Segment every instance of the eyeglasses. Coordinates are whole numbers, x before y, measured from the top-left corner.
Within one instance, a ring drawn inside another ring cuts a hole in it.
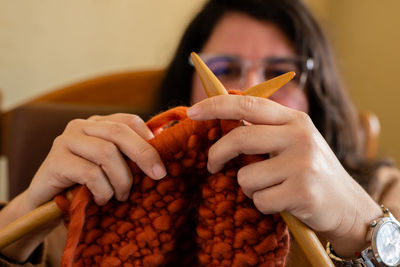
[[[265,81],[290,71],[294,71],[296,74],[295,78],[286,86],[295,86],[302,89],[304,88],[308,74],[314,67],[314,63],[311,58],[301,57],[272,57],[256,60],[248,60],[234,55],[218,54],[212,54],[200,53],[199,56],[227,89],[247,89],[243,87],[246,81],[246,78],[250,70],[256,70],[261,80]],[[189,56],[189,62],[193,67],[193,63]]]

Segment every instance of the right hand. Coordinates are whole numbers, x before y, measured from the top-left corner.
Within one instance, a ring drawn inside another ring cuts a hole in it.
[[[33,208],[38,206],[51,199],[66,188],[70,187],[77,183],[86,185],[93,195],[96,203],[103,206],[115,195],[117,200],[124,201],[128,198],[132,182],[132,176],[124,156],[135,162],[148,176],[154,179],[162,179],[166,174],[165,168],[157,151],[145,141],[154,137],[151,131],[140,117],[136,115],[120,113],[106,116],[93,116],[86,120],[76,119],[69,122],[62,134],[56,138],[48,155],[35,175],[26,193]]]
[[[35,175],[28,189],[16,197],[4,208],[0,212],[0,229],[25,214],[51,199],[60,192],[78,183],[86,185],[93,195],[96,203],[100,205],[106,204],[108,200],[115,195],[116,199],[123,201],[128,198],[132,182],[132,176],[124,156],[133,161],[150,177],[154,179],[160,179],[166,175],[166,171],[157,151],[146,140],[151,139],[154,135],[139,116],[128,114],[114,114],[106,116],[93,116],[86,120],[78,119],[71,121],[61,135],[56,138],[48,155]],[[56,220],[45,225],[0,251],[4,256],[17,262],[24,262],[45,237],[61,220]]]

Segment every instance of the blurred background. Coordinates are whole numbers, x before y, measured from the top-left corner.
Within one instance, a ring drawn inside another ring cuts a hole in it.
[[[181,34],[188,22],[205,1],[201,0],[170,0],[166,1],[152,0],[77,0],[61,1],[47,0],[35,1],[13,0],[0,0],[0,87],[3,97],[1,105],[3,110],[8,110],[29,99],[49,91],[98,75],[130,70],[165,67],[172,55]],[[359,109],[373,111],[378,115],[382,128],[380,139],[379,153],[400,162],[399,118],[400,106],[396,99],[400,96],[397,68],[400,64],[400,18],[397,13],[400,8],[400,1],[396,0],[377,1],[373,0],[305,0],[323,26],[336,53],[338,65],[351,96]],[[0,200],[5,187],[4,179],[0,186]]]

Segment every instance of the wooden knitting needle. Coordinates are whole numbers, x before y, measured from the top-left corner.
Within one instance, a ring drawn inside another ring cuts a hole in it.
[[[1,229],[0,230],[0,250],[27,234],[49,222],[54,220],[62,215],[62,211],[58,207],[54,200],[53,200],[39,207]]]
[[[0,230],[0,250],[35,229],[59,217],[62,213],[53,200],[20,218],[14,222]],[[314,232],[292,215],[286,212],[282,212],[281,214],[293,234],[305,253],[307,257],[314,267],[327,266],[334,266],[326,254]],[[226,90],[216,77],[209,70],[204,63],[200,65],[194,62],[198,61],[202,62],[198,55],[193,55],[192,59],[199,73],[206,90],[209,97],[224,94],[228,94]],[[276,86],[276,83],[268,83],[268,81],[261,86],[256,86],[257,90],[250,88],[246,93],[258,96],[259,95],[267,97],[280,87],[275,87],[271,90],[272,84]],[[282,85],[290,80],[285,76],[282,81]],[[264,91],[260,89],[265,87]],[[203,69],[208,70],[203,72]]]
[[[214,74],[206,65],[196,53],[192,52],[190,55],[194,66],[198,74],[203,85],[205,91],[208,97],[220,95],[227,95],[228,93],[225,88],[219,80]],[[295,76],[295,72],[291,71],[281,75],[249,88],[243,91],[243,94],[246,95],[257,96],[267,98],[270,96],[284,85],[288,83]]]
[[[0,250],[6,247],[20,238],[29,233],[54,220],[60,217],[63,213],[54,200],[51,200],[30,212],[19,218],[15,221],[9,224],[0,230]],[[69,190],[66,194],[68,200],[72,201],[72,194]]]
[[[34,230],[61,216],[62,212],[54,201],[52,200],[18,219],[0,230],[0,250]],[[221,83],[208,68],[200,58],[196,54],[192,53],[192,59],[196,69],[198,68],[205,71],[199,73],[205,89],[209,97],[217,95],[228,94],[226,90]]]
[[[334,265],[320,242],[314,231],[288,212],[284,211],[280,213],[284,220],[305,254],[310,263],[315,267],[327,266],[334,267]],[[191,58],[200,77],[207,94],[209,97],[224,94],[228,94],[227,91],[215,76],[195,53],[191,53]],[[284,74],[243,91],[243,94],[264,97],[268,97],[271,95],[294,77],[295,73],[293,72],[289,72]]]
[[[243,94],[246,95],[262,97],[267,98],[291,80],[292,80],[295,75],[295,72],[291,71],[261,83],[257,85],[251,87],[243,91]]]
[[[206,65],[196,53],[192,52],[190,55],[194,66],[198,74],[203,85],[205,91],[208,97],[210,97],[220,95],[227,95],[228,93],[224,86],[222,84],[219,80],[214,74]]]

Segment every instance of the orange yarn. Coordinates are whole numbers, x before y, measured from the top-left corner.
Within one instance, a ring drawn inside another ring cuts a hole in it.
[[[129,162],[134,178],[129,200],[123,203],[113,199],[103,207],[98,206],[92,201],[91,194],[85,186],[81,186],[75,190],[73,200],[69,208],[67,241],[62,260],[62,266],[235,266],[284,266],[289,247],[289,236],[287,228],[279,214],[271,215],[263,215],[254,206],[251,200],[244,195],[237,183],[236,173],[240,166],[266,158],[261,156],[240,156],[226,164],[223,170],[216,174],[210,175],[206,169],[208,148],[220,137],[239,125],[238,121],[192,121],[186,117],[186,108],[179,107],[160,114],[149,121],[147,125],[154,131],[176,120],[180,122],[163,131],[149,142],[157,149],[167,169],[168,175],[161,180],[155,181],[146,176],[133,162]],[[66,209],[64,196],[57,196],[56,201]]]

